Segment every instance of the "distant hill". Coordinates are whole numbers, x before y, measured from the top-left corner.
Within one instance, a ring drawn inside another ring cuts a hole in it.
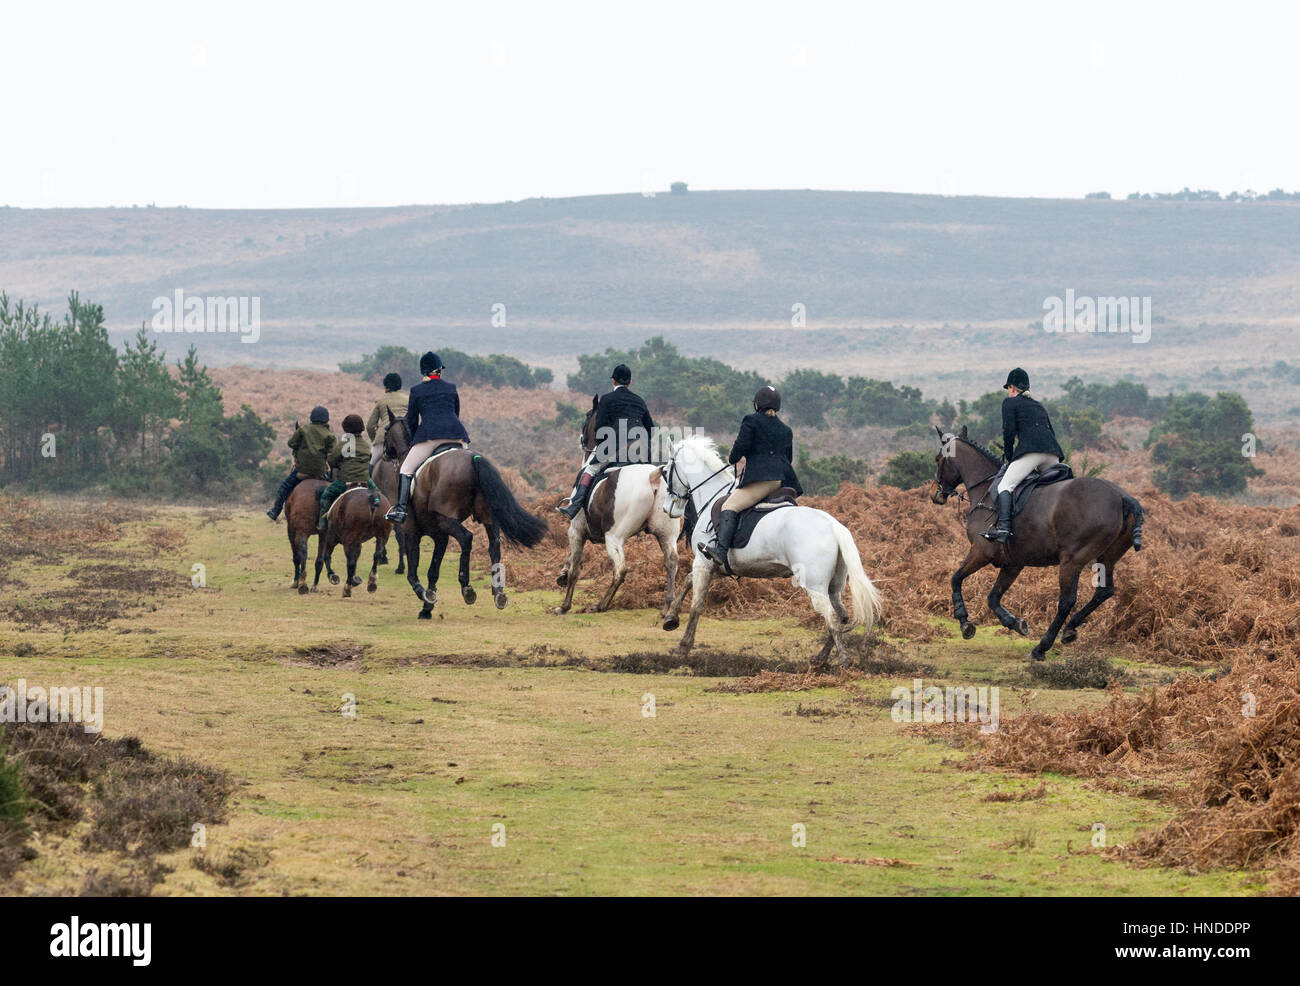
[[[458,207],[280,211],[160,209],[0,210],[0,289],[59,311],[70,288],[104,305],[113,328],[130,332],[152,316],[152,300],[178,289],[198,295],[260,296],[263,338],[253,346],[219,335],[158,336],[171,352],[195,341],[209,363],[327,368],[387,341],[422,349],[443,344],[471,352],[504,351],[563,372],[574,368],[574,355],[663,334],[692,354],[713,355],[780,376],[786,366],[810,365],[906,380],[932,394],[978,392],[1009,361],[1056,376],[1066,369],[1092,377],[1136,376],[1164,389],[1214,371],[1226,377],[1281,358],[1300,364],[1300,203],[1042,200],[800,191],[690,192],[684,195],[617,195]],[[1069,288],[1081,296],[1150,295],[1155,323],[1151,343],[1135,346],[1129,337],[1052,336],[1042,330],[1043,300]],[[807,328],[791,329],[793,305],[805,306]],[[490,321],[497,303],[505,305],[505,327]]]

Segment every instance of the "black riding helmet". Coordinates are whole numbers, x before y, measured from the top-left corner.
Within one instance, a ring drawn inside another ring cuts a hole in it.
[[[431,351],[425,353],[420,359],[419,367],[421,374],[428,375],[432,373],[441,371],[444,367],[443,361],[437,353]]]
[[[781,407],[781,395],[773,386],[764,386],[755,393],[753,400],[753,405],[756,412],[761,412],[767,410],[778,412]]]
[[[388,392],[393,392],[401,390],[402,386],[402,380],[400,375],[395,372],[389,372],[383,379],[383,385]]]
[[[630,368],[624,364],[619,364],[612,369],[611,378],[617,385],[629,385],[632,377]]]
[[[327,424],[329,421],[329,411],[323,406],[317,406],[311,411],[309,419],[311,423]]]
[[[1003,387],[1005,389],[1010,386],[1016,386],[1020,391],[1028,390],[1030,386],[1028,374],[1024,369],[1018,367],[1011,370]]]

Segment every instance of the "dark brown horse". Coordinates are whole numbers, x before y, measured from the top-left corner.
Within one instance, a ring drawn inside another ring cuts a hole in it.
[[[556,582],[566,590],[564,599],[555,612],[562,614],[569,611],[580,572],[584,548],[587,541],[604,545],[613,567],[612,581],[601,600],[588,608],[588,612],[607,611],[627,572],[625,541],[645,531],[655,537],[663,554],[667,583],[665,601],[660,615],[666,616],[673,597],[678,563],[676,543],[681,533],[681,519],[669,516],[666,510],[666,484],[658,465],[626,465],[614,471],[592,491],[585,510],[579,511],[568,527],[569,553]],[[594,418],[598,398],[594,398],[580,434],[580,442],[585,455],[595,449]]]
[[[502,535],[512,544],[532,548],[541,542],[549,530],[545,521],[523,510],[494,466],[482,455],[462,448],[442,453],[418,471],[410,495],[408,515],[402,531],[407,564],[407,579],[416,595],[425,604],[417,616],[429,620],[437,598],[436,588],[440,567],[450,537],[457,540],[460,550],[459,581],[464,601],[469,604],[476,602],[476,593],[469,583],[469,566],[473,535],[461,522],[470,517],[484,526],[488,539],[492,586],[496,608],[503,609],[507,604],[504,567],[501,561],[500,539]],[[412,444],[405,418],[395,420],[386,434],[385,447],[399,463]],[[428,590],[420,583],[418,571],[421,539],[427,535],[434,540],[434,553],[428,572]]]
[[[1029,625],[1000,605],[1003,596],[1025,567],[1059,567],[1059,598],[1055,618],[1030,655],[1042,661],[1069,616],[1060,640],[1067,644],[1077,638],[1077,629],[1098,606],[1114,594],[1114,565],[1129,549],[1142,550],[1143,509],[1138,501],[1112,482],[1096,478],[1074,478],[1035,489],[1013,524],[1014,535],[1006,546],[981,536],[994,522],[996,513],[989,487],[1000,467],[999,458],[969,440],[965,426],[958,435],[939,431],[941,446],[932,501],[942,505],[964,484],[972,507],[965,521],[970,550],[951,580],[954,615],[966,640],[975,634],[975,626],[969,622],[961,587],[967,577],[988,564],[1001,569],[987,603],[1002,624],[1028,637]],[[1089,602],[1070,618],[1076,601],[1079,574],[1091,565],[1095,590]]]
[[[319,493],[328,483],[323,479],[304,479],[295,486],[286,502],[284,514],[294,567],[294,580],[291,587],[297,588],[300,594],[305,594],[310,590],[307,581],[308,539],[318,533],[317,526],[319,515]],[[328,556],[324,562],[331,581],[337,583],[339,578],[333,573]]]
[[[326,533],[320,536],[315,566],[314,588],[318,585],[323,564],[328,563],[333,550],[339,544],[343,544],[347,565],[347,577],[342,595],[345,599],[351,596],[352,587],[361,584],[361,579],[355,574],[363,542],[375,539],[375,550],[367,587],[369,593],[377,590],[377,567],[386,561],[386,544],[394,526],[384,517],[392,505],[382,493],[370,491],[364,486],[346,490],[334,503]],[[336,585],[339,579],[330,572],[330,581]]]

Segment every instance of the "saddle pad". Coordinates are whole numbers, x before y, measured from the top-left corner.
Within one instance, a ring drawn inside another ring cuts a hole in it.
[[[417,469],[413,478],[413,482],[427,466],[437,458],[451,451],[458,450],[463,450],[461,445],[449,444],[438,447],[434,451]]]
[[[343,500],[350,494],[358,492],[369,492],[368,486],[364,485],[358,485],[350,486],[337,496],[326,515],[329,523],[333,523],[333,517]]]
[[[777,492],[740,514],[736,532],[732,545],[733,550],[743,548],[748,544],[759,521],[775,510],[797,505],[795,491],[788,487],[781,487]],[[711,528],[716,530],[722,510],[722,497],[713,504],[711,512]]]

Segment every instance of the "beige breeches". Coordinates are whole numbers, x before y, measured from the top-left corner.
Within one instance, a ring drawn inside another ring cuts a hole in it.
[[[783,485],[780,480],[767,481],[757,482],[735,490],[725,501],[722,509],[740,512],[753,506],[774,493]]]
[[[419,467],[439,445],[454,444],[464,447],[464,442],[460,440],[444,439],[435,439],[433,440],[423,441],[412,446],[404,460],[400,469],[402,475],[413,476]]]
[[[1032,471],[1045,469],[1059,461],[1056,455],[1048,453],[1030,453],[1018,458],[1009,464],[1004,475],[997,488],[998,493],[1014,490]]]

